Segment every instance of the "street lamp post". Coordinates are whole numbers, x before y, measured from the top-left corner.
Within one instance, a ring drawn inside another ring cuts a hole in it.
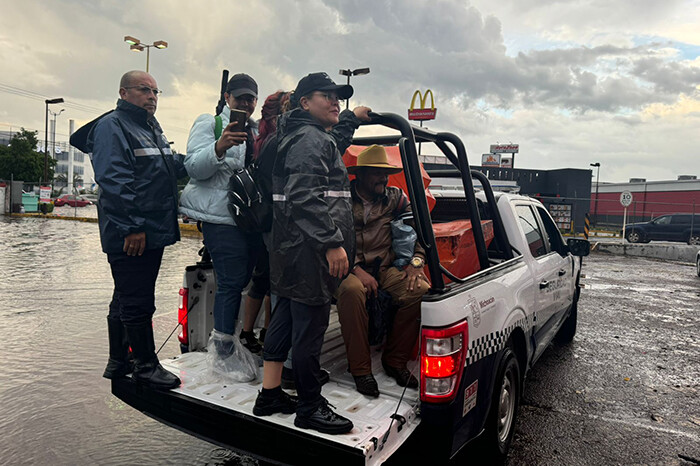
[[[52,158],[56,157],[56,137],[55,139],[56,133],[56,124],[57,116],[58,116],[66,110],[62,109],[58,112],[54,112],[49,109],[49,113],[53,116],[52,129],[52,149],[51,156]]]
[[[597,228],[597,219],[598,221],[597,215],[599,186],[599,178],[600,162],[596,162],[589,165],[597,168],[596,181],[596,197],[594,207],[594,224]]]
[[[49,99],[45,100],[46,109],[45,110],[45,132],[44,159],[44,173],[43,180],[45,184],[48,182],[48,116],[49,110],[48,108],[49,104],[56,104],[65,102],[63,98],[57,98],[53,99]]]
[[[339,74],[342,75],[347,76],[347,84],[350,85],[350,77],[353,76],[366,75],[370,73],[370,68],[369,67],[365,68],[361,68],[353,70],[347,69],[343,69],[339,70]],[[346,101],[346,109],[350,108],[349,107],[349,97]]]
[[[164,49],[168,47],[168,43],[162,40],[156,41],[152,44],[144,44],[138,39],[134,37],[130,36],[125,36],[124,41],[130,44],[130,50],[137,52],[141,52],[145,48],[147,52],[146,68],[146,72],[149,72],[150,50],[151,46],[157,49]]]

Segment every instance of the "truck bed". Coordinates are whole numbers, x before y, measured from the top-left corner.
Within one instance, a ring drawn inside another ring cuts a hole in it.
[[[161,361],[163,366],[180,377],[183,383],[179,388],[158,395],[161,399],[165,393],[176,406],[169,405],[162,412],[153,405],[138,407],[144,413],[190,433],[198,432],[197,436],[228,448],[283,463],[299,464],[305,455],[312,454],[306,461],[321,460],[317,455],[332,454],[334,464],[381,464],[403,443],[419,424],[417,416],[419,397],[417,389],[406,389],[399,407],[399,401],[404,390],[381,369],[381,352],[374,348],[372,365],[381,393],[378,399],[367,398],[356,391],[353,378],[347,371],[347,359],[335,308],[331,313],[330,325],[326,333],[321,359],[321,366],[330,372],[330,381],[322,387],[322,394],[336,409],[338,413],[352,420],[355,427],[349,434],[331,435],[294,427],[294,415],[279,414],[258,418],[251,413],[255,400],[262,385],[262,366],[255,381],[247,383],[206,382],[206,352],[192,352]],[[171,419],[173,412],[188,411],[187,404],[198,406],[197,413],[203,417],[200,422],[215,418],[218,424],[236,418],[235,429],[240,432],[225,439],[217,438],[215,433],[202,435],[207,429],[193,425],[193,420],[186,417]],[[128,402],[124,397],[138,389],[140,397],[147,388],[124,379],[113,383],[113,393]],[[256,430],[262,440],[268,438],[267,449],[276,451],[257,451],[253,442],[241,434],[244,429],[247,435]],[[283,437],[288,439],[293,456],[284,457]],[[408,367],[418,375],[417,360]],[[201,407],[206,406],[211,415],[203,414]],[[389,428],[392,432],[384,439]],[[274,442],[270,436],[274,432]]]

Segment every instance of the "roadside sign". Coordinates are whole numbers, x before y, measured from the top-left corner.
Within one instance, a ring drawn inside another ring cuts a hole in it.
[[[420,90],[416,90],[413,95],[410,108],[408,111],[408,119],[422,121],[431,120],[435,119],[437,110],[435,105],[433,92],[429,89],[423,95]],[[426,102],[428,95],[430,95],[431,103],[430,107],[426,109]],[[420,108],[415,108],[416,98],[417,96],[419,105],[420,103]]]
[[[627,209],[632,202],[633,198],[631,191],[626,190],[621,193],[620,198],[620,203],[624,208],[623,219],[623,223],[621,243],[624,244],[625,236],[626,225],[627,215]]]
[[[501,154],[496,154],[491,153],[487,154],[482,154],[482,167],[499,167],[501,163]]]
[[[490,153],[519,153],[519,144],[495,144],[490,146]]]
[[[49,186],[41,186],[40,189],[40,198],[39,202],[43,203],[47,203],[50,202],[51,198],[51,187]]]
[[[620,202],[622,206],[626,208],[627,207],[632,204],[633,197],[631,192],[626,190],[627,191],[622,192],[620,196]]]

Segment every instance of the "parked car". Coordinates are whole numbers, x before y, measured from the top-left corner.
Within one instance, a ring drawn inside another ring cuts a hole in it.
[[[87,200],[89,200],[92,204],[96,205],[98,204],[99,196],[96,194],[83,194],[82,197]]]
[[[692,245],[700,245],[700,214],[671,214],[658,217],[648,222],[628,224],[622,235],[631,243],[647,243],[651,241],[665,241],[686,242]]]
[[[54,200],[54,205],[59,207],[61,206],[68,205],[72,207],[82,207],[93,204],[91,201],[81,196],[69,195],[63,195]]]
[[[376,115],[371,123],[401,130],[393,140],[401,150],[406,181],[411,193],[415,227],[426,252],[426,272],[431,280],[431,289],[423,298],[421,313],[420,358],[412,366],[421,382],[418,389],[403,389],[382,371],[378,351],[372,363],[381,394],[373,401],[356,392],[353,378],[347,371],[347,360],[337,318],[331,316],[320,364],[330,371],[330,380],[323,388],[323,395],[356,426],[348,435],[331,435],[296,428],[290,415],[255,417],[252,412],[253,401],[261,388],[260,381],[245,383],[206,380],[206,341],[213,327],[212,310],[216,279],[211,262],[204,253],[200,262],[186,267],[179,305],[180,340],[184,354],[160,362],[183,379],[183,385],[170,391],[157,390],[124,377],[112,380],[112,394],[158,421],[213,443],[276,464],[350,464],[378,466],[390,458],[398,464],[444,464],[470,442],[480,436],[491,465],[504,461],[515,432],[518,410],[528,372],[553,340],[563,345],[573,340],[576,330],[582,258],[591,249],[587,240],[572,238],[565,241],[544,205],[535,199],[507,193],[494,193],[485,175],[468,169],[455,172],[464,188],[459,198],[436,196],[437,203],[447,204],[429,211],[417,155],[416,139],[435,142],[456,167],[470,167],[463,144],[456,135],[413,127],[397,115]],[[387,143],[388,137],[356,138],[355,144]],[[472,187],[472,177],[478,178],[483,188],[477,194]],[[450,142],[460,156],[454,154],[445,142]]]

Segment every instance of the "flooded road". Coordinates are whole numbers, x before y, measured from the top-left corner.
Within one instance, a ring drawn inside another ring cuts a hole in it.
[[[693,464],[679,457],[700,458],[700,345],[699,340],[700,280],[690,265],[635,258],[596,254],[584,260],[585,287],[580,298],[578,332],[571,346],[549,348],[528,377],[508,465],[531,464]],[[110,395],[110,382],[100,376],[108,359],[106,317],[113,284],[105,255],[100,251],[98,224],[33,218],[0,218],[0,254],[3,266],[0,282],[0,343],[2,347],[0,379],[0,464],[110,465],[133,464],[219,465],[226,464],[256,464],[251,460],[233,460],[233,454],[152,420]],[[177,295],[185,266],[195,262],[201,240],[184,237],[182,241],[166,249],[157,286],[154,326],[157,348],[168,336],[177,323]],[[175,334],[159,354],[162,359],[180,353]],[[94,206],[77,210],[79,215],[86,215]]]
[[[98,224],[33,218],[11,218],[0,216],[0,255],[3,265],[0,283],[0,343],[2,347],[0,382],[0,464],[110,465],[125,464],[183,464],[202,465],[221,464],[230,454],[204,442],[154,421],[136,411],[111,395],[109,381],[100,377],[108,358],[106,317],[112,290],[112,281],[106,257],[100,250]],[[195,259],[200,240],[184,238],[181,242],[166,249],[157,286],[154,326],[157,347],[166,339],[177,323],[177,293],[181,284],[184,267]],[[179,351],[179,344],[175,334],[160,353],[161,357],[175,356]]]

